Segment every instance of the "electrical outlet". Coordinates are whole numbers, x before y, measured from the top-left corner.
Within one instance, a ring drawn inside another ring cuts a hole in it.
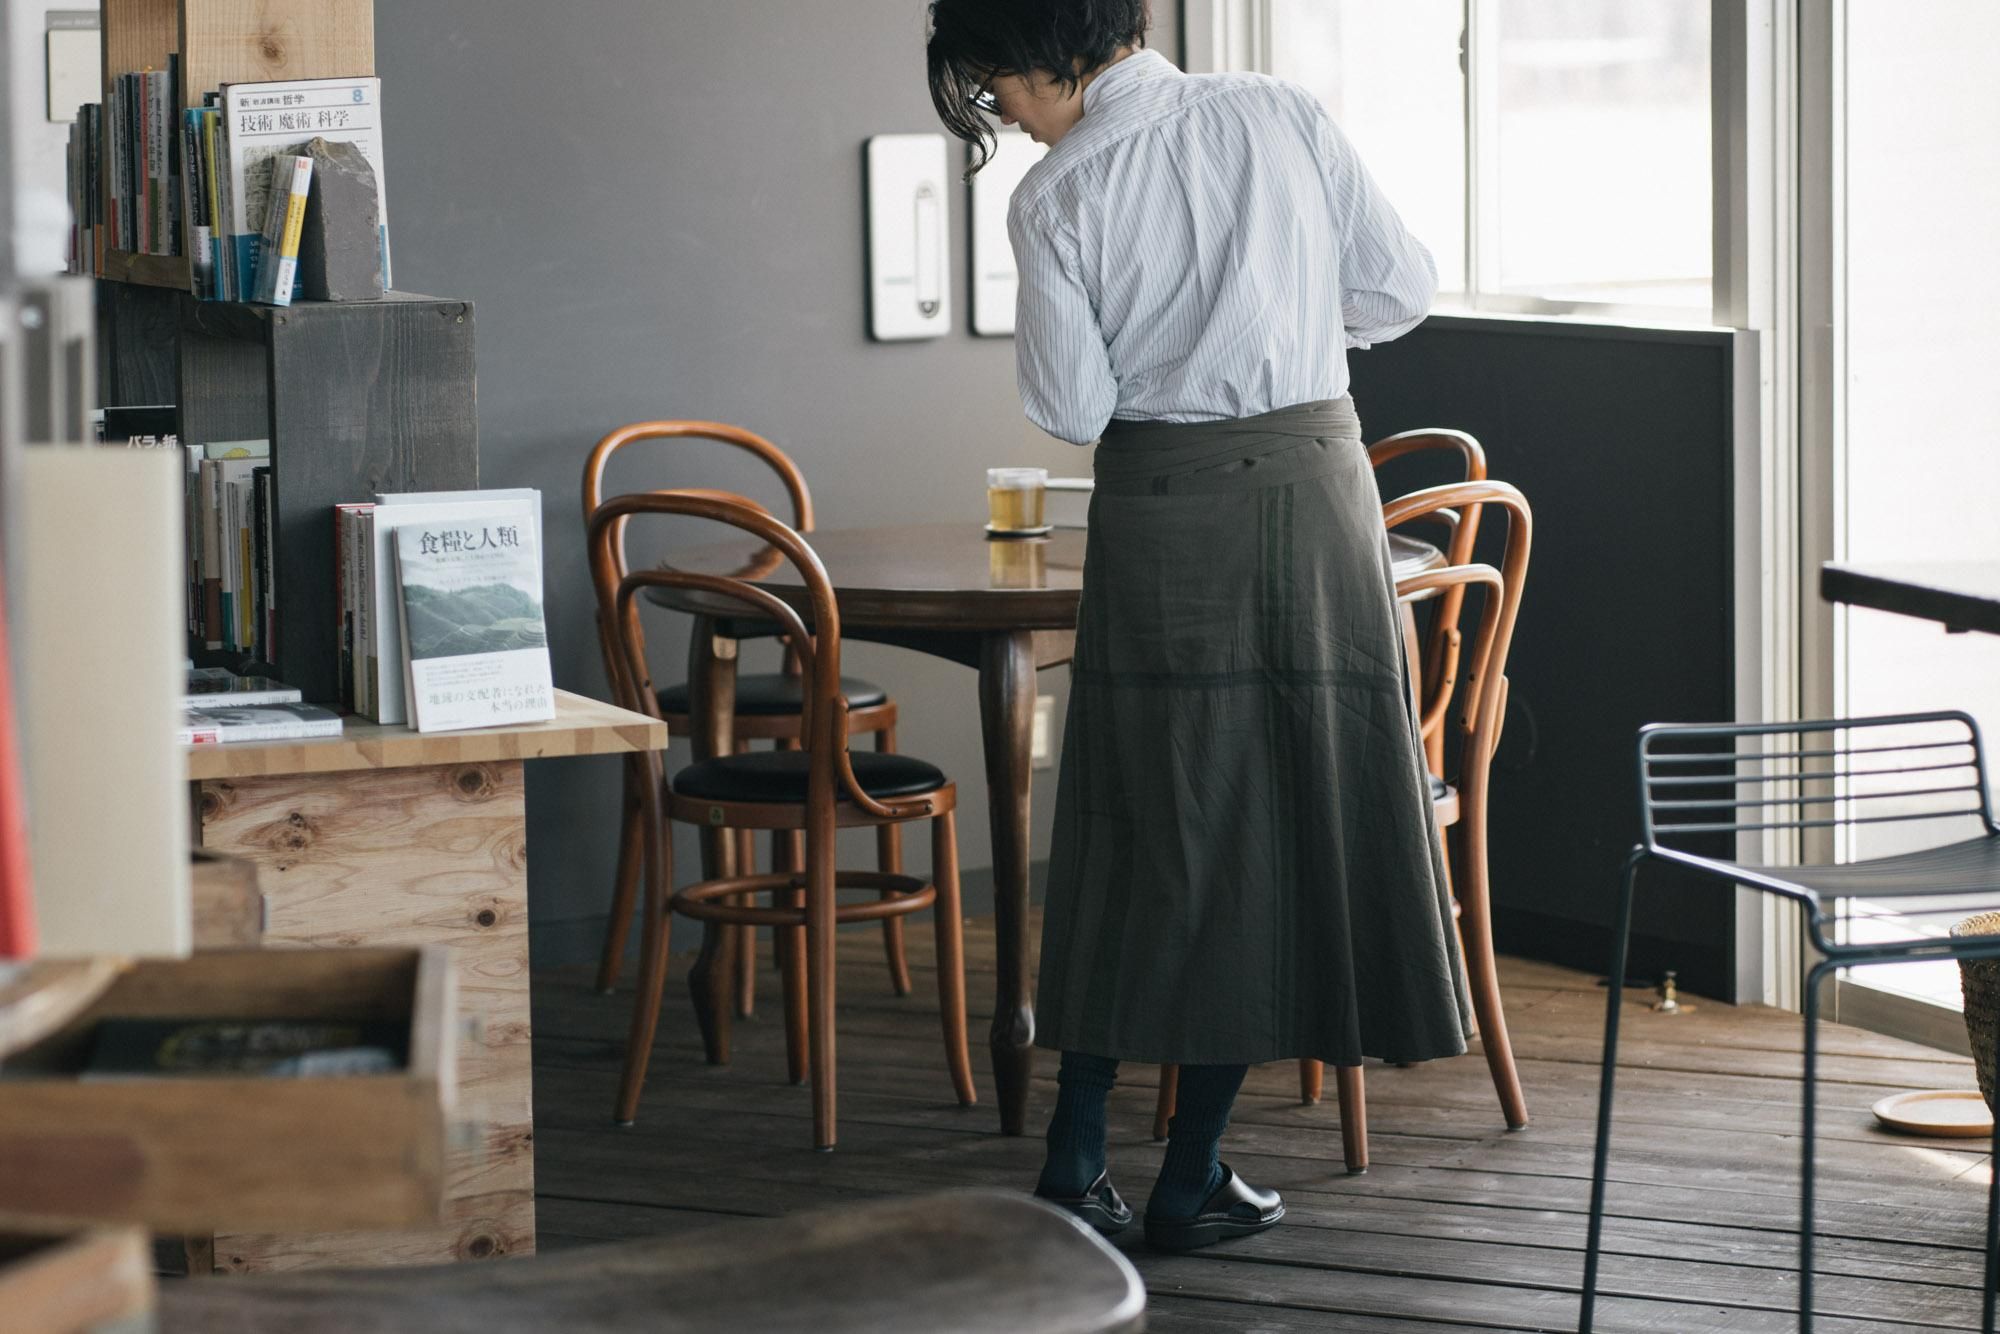
[[[1031,764],[1033,768],[1042,769],[1053,767],[1052,740],[1052,729],[1054,697],[1050,695],[1040,695],[1036,698],[1031,735]]]

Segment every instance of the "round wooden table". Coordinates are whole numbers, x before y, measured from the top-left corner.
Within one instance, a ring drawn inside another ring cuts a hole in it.
[[[1035,1033],[1025,933],[1029,915],[1030,755],[1036,671],[1069,661],[1073,653],[1086,533],[1062,528],[1041,539],[992,539],[974,522],[815,531],[806,538],[825,566],[838,602],[843,638],[901,646],[973,667],[978,673],[995,890],[997,993],[990,1043],[1003,1133],[1022,1133]],[[654,589],[651,599],[697,616],[689,663],[695,758],[709,758],[730,752],[737,638],[769,635],[769,623],[742,618],[742,603],[697,591]],[[753,581],[804,613],[810,611],[797,573],[759,540],[747,538],[670,552],[663,563],[685,571],[730,575]],[[1437,547],[1397,534],[1389,535],[1398,579],[1440,565],[1445,561]],[[726,874],[733,856],[730,838],[704,833],[705,875]],[[716,993],[707,1008],[721,1025],[728,1024],[730,980],[725,966],[702,982]],[[725,946],[713,952],[722,961],[735,957]]]

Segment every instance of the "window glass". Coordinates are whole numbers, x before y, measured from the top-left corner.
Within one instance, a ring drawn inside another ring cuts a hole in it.
[[[1411,231],[1431,250],[1437,264],[1441,292],[1463,292],[1465,285],[1465,152],[1463,79],[1458,54],[1463,21],[1463,0],[1272,0],[1272,73],[1305,86],[1328,108]]]
[[[1481,202],[1498,214],[1481,222],[1499,252],[1481,272],[1487,290],[1524,296],[1662,306],[1710,306],[1712,262],[1709,5],[1679,0],[1491,0],[1495,47],[1485,54],[1496,84],[1482,114],[1491,118],[1494,152],[1479,165],[1495,177]]]

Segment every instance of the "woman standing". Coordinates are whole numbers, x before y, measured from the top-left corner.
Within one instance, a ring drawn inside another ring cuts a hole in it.
[[[1296,86],[1256,75],[1189,76],[1144,47],[1146,0],[933,0],[928,75],[939,115],[985,162],[993,115],[1051,148],[1014,193],[1008,223],[1018,266],[1017,373],[1027,416],[1056,437],[1096,446],[1084,586],[1055,819],[1038,993],[1039,1043],[1064,1053],[1038,1194],[1113,1232],[1132,1218],[1107,1176],[1105,1106],[1119,1060],[1181,1065],[1177,1115],[1145,1216],[1149,1242],[1178,1250],[1270,1228],[1284,1213],[1278,1194],[1250,1186],[1218,1160],[1217,1146],[1248,1064],[1308,1056],[1336,1065],[1428,1059],[1463,1052],[1470,1024],[1429,794],[1407,692],[1381,504],[1347,389],[1345,350],[1396,337],[1421,321],[1435,292],[1435,269],[1316,100]]]

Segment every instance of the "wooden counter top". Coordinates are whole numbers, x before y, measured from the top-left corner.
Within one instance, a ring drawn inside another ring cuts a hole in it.
[[[664,749],[668,740],[665,724],[640,714],[556,689],[557,716],[552,720],[515,726],[422,734],[405,725],[385,726],[350,716],[342,736],[291,741],[186,746],[187,774],[190,780],[239,779],[269,776],[420,767],[464,763],[539,759]]]

